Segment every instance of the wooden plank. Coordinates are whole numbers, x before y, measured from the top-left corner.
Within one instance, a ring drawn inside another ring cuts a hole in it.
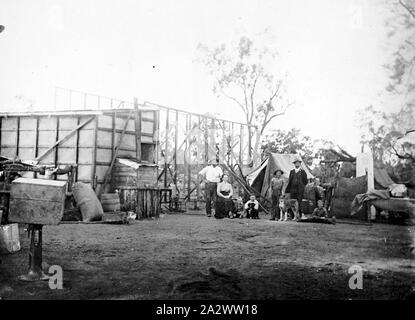
[[[98,130],[108,132],[113,132],[113,131],[117,133],[122,133],[123,130],[121,129],[115,129],[102,127],[98,127]],[[144,136],[153,138],[154,136],[153,132],[150,133],[146,132],[141,132],[141,136]],[[126,129],[125,134],[135,135],[135,130],[133,131],[127,130]]]
[[[98,129],[98,116],[95,116],[95,121],[94,140],[92,160],[93,160],[93,165],[91,175],[91,179],[92,187],[95,191],[95,186],[94,181],[95,183],[96,169],[96,164],[97,156],[96,158],[98,132],[97,127]]]
[[[244,138],[243,133],[244,135],[243,128],[244,128],[241,124],[240,127],[240,140],[239,157],[239,164],[241,165],[243,162],[243,140],[244,142],[243,136]]]
[[[35,135],[34,150],[34,157],[35,159],[38,155],[38,151],[39,135],[39,117],[36,117],[35,131]]]
[[[141,139],[142,125],[141,112],[138,107],[138,99],[136,98],[134,99],[135,119],[135,126],[136,146],[136,158],[138,162],[141,162],[142,157],[141,150]]]
[[[174,157],[173,155],[174,163],[174,183],[176,186],[176,190],[177,188],[177,176],[178,172],[177,155],[176,157],[178,150],[178,119],[179,115],[177,110],[176,109],[175,116],[175,136],[174,153]]]
[[[19,156],[19,150],[20,128],[20,117],[18,117],[17,120],[17,126],[16,133],[17,131],[16,140],[16,156]]]
[[[159,162],[159,150],[160,130],[160,111],[158,110],[156,111],[154,111],[154,120],[155,122],[153,127],[154,131],[153,133],[154,151],[154,163],[158,164]],[[157,172],[159,168],[157,166]]]
[[[115,150],[114,155],[112,159],[111,164],[107,170],[106,175],[105,173],[104,183],[103,187],[101,189],[101,193],[106,191],[105,189],[110,179],[110,175],[116,159],[119,149],[120,146],[122,142],[122,140],[124,136],[124,132],[121,135]],[[127,129],[128,124],[130,119],[132,115],[132,111],[133,111],[132,109],[129,113],[129,115],[125,122],[124,131]]]
[[[75,164],[78,164],[79,162],[79,148],[80,136],[79,131],[76,131],[76,153]],[[73,177],[73,182],[77,182],[78,180],[78,166],[76,166],[75,169],[75,177]],[[79,126],[80,122],[81,121],[79,115],[77,118],[77,126]]]
[[[52,146],[41,155],[36,158],[35,160],[39,162],[41,160],[44,158],[59,145],[63,142],[70,138],[73,134],[83,127],[89,123],[93,120],[94,120],[95,116],[93,116],[81,124],[79,125],[67,135],[63,138],[55,142],[56,143]]]
[[[111,153],[111,159],[113,158],[115,151],[115,134],[116,126],[115,128],[116,122],[117,111],[115,109],[115,111],[112,116],[112,136]]]
[[[190,166],[191,160],[191,143],[190,136],[191,138],[190,134],[187,138],[187,148],[186,152],[187,154],[186,156],[187,160],[185,161],[187,169],[187,191],[188,197],[190,197],[191,189],[191,170]],[[191,115],[187,115],[186,118],[186,129],[187,131],[191,129]]]
[[[55,169],[57,167],[58,163],[58,159],[59,153],[58,155],[59,149],[57,144],[55,147],[54,162]],[[56,137],[55,141],[59,141],[59,133],[60,119],[58,115],[56,123]],[[55,175],[53,177],[56,181],[56,175]]]
[[[168,140],[169,134],[169,112],[167,109],[166,113],[166,117],[165,134],[165,141],[164,162],[164,187],[166,188],[168,187],[167,176],[167,170],[168,162],[167,164],[168,152],[168,144],[169,138]]]
[[[3,121],[3,117],[0,117],[0,154],[2,154],[2,135]]]

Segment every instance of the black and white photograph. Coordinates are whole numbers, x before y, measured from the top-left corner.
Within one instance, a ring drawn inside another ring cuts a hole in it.
[[[265,310],[260,301],[313,300],[415,300],[415,0],[99,0],[0,0],[0,301],[13,300],[114,300],[152,301],[147,314],[174,318],[246,316],[262,320]]]

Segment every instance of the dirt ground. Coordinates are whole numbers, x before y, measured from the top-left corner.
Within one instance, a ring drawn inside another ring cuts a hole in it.
[[[28,283],[21,282],[16,278],[27,271],[29,245],[27,236],[22,227],[20,237],[22,248],[20,252],[4,256],[0,269],[0,298],[5,299],[415,299],[415,254],[414,227],[379,224],[366,224],[340,220],[336,225],[269,221],[267,216],[261,216],[261,220],[207,218],[202,211],[180,214],[162,215],[158,220],[133,221],[128,225],[88,224],[65,224],[44,227],[44,261],[50,265],[59,265],[63,268],[64,290],[49,290],[48,282]],[[363,289],[351,290],[348,285],[351,276],[348,272],[349,267],[357,264],[363,268]]]

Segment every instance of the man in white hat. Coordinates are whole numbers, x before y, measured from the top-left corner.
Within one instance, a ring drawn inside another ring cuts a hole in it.
[[[288,184],[285,192],[290,194],[290,199],[296,199],[300,208],[303,197],[306,184],[307,185],[308,181],[306,172],[301,168],[301,159],[297,159],[293,161],[295,168],[290,171]]]
[[[217,159],[213,159],[208,162],[209,165],[201,170],[201,171],[198,173],[206,178],[205,184],[206,206],[206,213],[209,218],[211,216],[212,200],[213,202],[213,207],[215,207],[216,200],[217,186],[220,180],[223,175],[222,169],[218,166],[219,162]]]

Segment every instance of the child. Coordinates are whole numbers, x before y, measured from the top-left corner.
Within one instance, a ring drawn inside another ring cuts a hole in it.
[[[326,209],[326,208],[323,207],[323,200],[318,200],[317,203],[317,208],[315,208],[312,214],[312,219],[319,222],[333,223],[334,224],[335,223],[335,219],[334,217],[331,219],[328,218],[328,213]]]
[[[280,212],[279,204],[280,200],[280,198],[284,193],[284,181],[282,177],[284,173],[281,169],[277,169],[274,173],[274,177],[271,180],[271,206],[272,204],[271,218],[270,220],[277,220],[282,218]]]
[[[243,200],[241,196],[239,196],[236,201],[235,211],[234,216],[236,218],[243,218],[244,205]]]
[[[323,202],[322,200],[318,200],[317,203],[317,208],[315,208],[312,214],[312,217],[323,218],[328,218],[328,214],[326,208],[323,207]]]
[[[246,202],[244,207],[246,212],[246,218],[257,219],[259,219],[259,203],[256,199],[255,195],[251,195],[250,198],[250,200]]]

